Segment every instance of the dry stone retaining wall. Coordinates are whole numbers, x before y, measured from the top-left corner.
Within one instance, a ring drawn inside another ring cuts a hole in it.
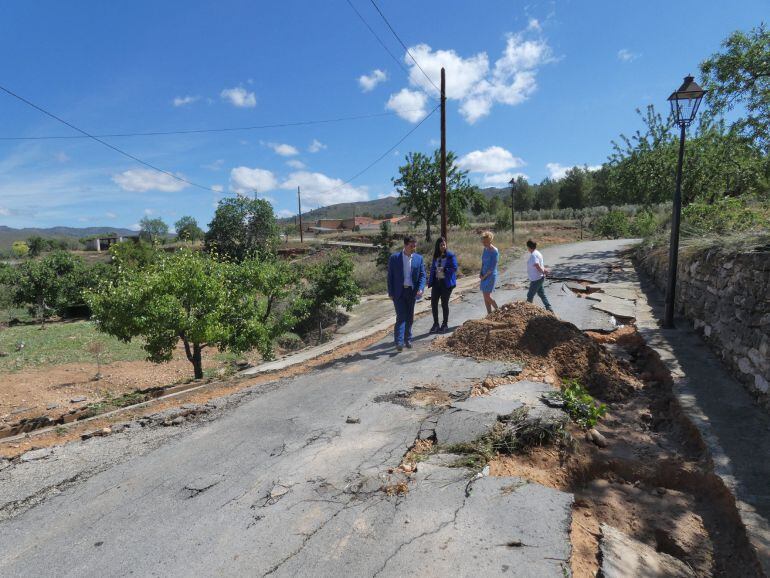
[[[737,377],[769,412],[770,410],[770,394],[768,385],[770,381],[770,246],[744,253],[730,252],[716,248],[680,253],[678,265],[676,300],[676,312],[689,318],[708,343],[714,348]],[[665,290],[668,265],[668,251],[644,248],[637,253],[640,264],[652,277],[659,288]]]

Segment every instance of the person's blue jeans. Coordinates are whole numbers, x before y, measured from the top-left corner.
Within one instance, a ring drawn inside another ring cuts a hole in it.
[[[401,345],[412,340],[412,326],[414,317],[415,299],[415,292],[413,288],[404,287],[400,297],[394,299],[394,304],[396,312],[396,322],[394,330],[394,341],[396,345]]]
[[[537,294],[542,301],[547,311],[552,311],[552,308],[546,296],[544,289],[544,277],[536,281],[530,281],[529,289],[527,295],[527,301],[532,303],[535,295]]]

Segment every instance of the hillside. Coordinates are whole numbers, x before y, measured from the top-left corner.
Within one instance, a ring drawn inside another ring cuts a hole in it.
[[[136,232],[126,228],[104,227],[82,227],[84,228],[70,227],[32,228],[24,228],[18,229],[6,226],[0,226],[0,248],[7,248],[11,246],[14,241],[23,241],[32,236],[39,236],[45,238],[63,238],[78,239],[84,237],[105,233],[114,234],[121,236],[136,235]]]
[[[303,219],[311,221],[322,219],[331,219],[350,218],[354,216],[368,216],[381,217],[402,214],[395,197],[387,197],[381,199],[352,203],[340,203],[303,212]],[[502,196],[506,197],[510,195],[510,188],[486,188],[480,191],[487,199],[497,196]],[[279,219],[280,223],[293,222],[294,217]]]

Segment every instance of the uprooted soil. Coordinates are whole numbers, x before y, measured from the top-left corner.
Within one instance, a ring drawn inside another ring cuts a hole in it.
[[[481,359],[490,359],[523,362],[529,370],[547,371],[551,369],[561,378],[576,378],[595,396],[607,401],[618,401],[626,398],[642,386],[629,367],[572,324],[560,320],[552,314],[533,304],[522,302],[515,302],[504,305],[484,319],[467,321],[448,338],[436,345],[453,353]]]
[[[571,535],[573,550],[571,562],[573,576],[580,578],[594,577],[599,569],[600,524],[605,523],[638,540],[683,561],[699,576],[754,577],[762,575],[737,513],[733,498],[713,469],[698,433],[682,413],[662,362],[635,331],[625,329],[609,335],[595,336],[607,345],[621,348],[631,360],[631,370],[643,378],[642,385],[624,399],[610,404],[608,413],[596,428],[608,441],[605,448],[595,446],[578,427],[571,427],[576,444],[560,448],[537,448],[526,454],[500,455],[490,462],[490,475],[519,476],[536,483],[575,493]]]

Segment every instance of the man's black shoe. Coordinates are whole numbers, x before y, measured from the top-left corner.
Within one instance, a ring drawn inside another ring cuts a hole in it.
[[[430,334],[434,334],[439,333],[440,327],[437,323],[434,323],[430,330]]]
[[[403,350],[403,345],[399,344],[396,345],[396,349],[399,353],[400,352]]]
[[[405,347],[409,349],[413,348],[412,347],[412,343],[410,342],[405,342]]]
[[[438,332],[439,333],[443,334],[448,332],[449,330],[448,326],[445,322],[440,328]]]

